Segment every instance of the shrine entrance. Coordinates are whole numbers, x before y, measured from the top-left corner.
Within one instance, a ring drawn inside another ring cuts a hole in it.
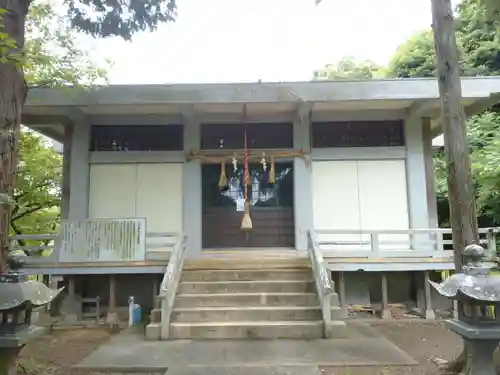
[[[244,165],[239,163],[234,165],[230,163],[224,164],[225,174],[228,183],[223,186],[219,184],[222,166],[215,164],[202,164],[202,246],[206,249],[226,248],[231,249],[245,247],[253,248],[284,247],[295,247],[294,228],[294,204],[293,162],[276,162],[273,167],[275,175],[274,181],[269,184],[269,171],[264,170],[263,165],[258,163],[249,163],[248,168],[250,182],[247,187],[247,194],[252,225],[252,230],[241,230],[242,218],[244,214]]]

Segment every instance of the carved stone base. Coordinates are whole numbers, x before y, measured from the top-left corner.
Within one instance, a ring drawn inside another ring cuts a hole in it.
[[[494,361],[493,354],[500,340],[500,327],[489,327],[473,325],[457,320],[449,320],[445,323],[448,328],[463,338],[465,350],[467,354],[465,374],[480,375],[496,375],[496,371]]]
[[[10,375],[12,374],[16,374],[16,369],[14,365],[17,363],[17,359],[21,350],[24,346],[8,348],[0,348],[0,374]]]
[[[19,354],[23,347],[30,341],[44,334],[45,329],[41,327],[32,326],[15,334],[8,334],[0,335],[0,375],[10,375],[11,371],[14,373],[13,367],[17,360]]]

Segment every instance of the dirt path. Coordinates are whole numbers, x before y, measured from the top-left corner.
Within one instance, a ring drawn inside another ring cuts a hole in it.
[[[87,356],[104,342],[108,341],[111,335],[107,330],[95,328],[96,329],[81,329],[58,331],[47,335],[29,344],[23,349],[20,362],[26,367],[30,375],[116,375],[126,375],[121,373],[106,373],[72,369],[71,367],[83,358]],[[140,375],[163,375],[163,373],[143,373]],[[139,375],[132,373],[127,373],[127,375]]]

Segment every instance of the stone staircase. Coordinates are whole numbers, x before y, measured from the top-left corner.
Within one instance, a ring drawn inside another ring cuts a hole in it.
[[[282,338],[303,339],[320,338],[323,334],[323,324],[319,299],[315,289],[311,268],[294,268],[290,269],[237,269],[183,270],[171,316],[170,329],[170,338],[175,339],[277,339]],[[161,303],[158,298],[156,307],[151,314],[151,321],[146,330],[146,336],[150,339],[159,339],[161,327]],[[332,303],[332,317],[334,328],[334,335],[343,336],[346,324],[341,320],[338,298],[335,294]]]

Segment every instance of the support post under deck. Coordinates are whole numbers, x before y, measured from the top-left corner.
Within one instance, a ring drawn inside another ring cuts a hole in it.
[[[388,302],[388,293],[387,280],[387,276],[385,273],[381,273],[381,285],[382,299],[382,303],[381,318],[384,319],[391,319],[392,315],[389,309]]]

